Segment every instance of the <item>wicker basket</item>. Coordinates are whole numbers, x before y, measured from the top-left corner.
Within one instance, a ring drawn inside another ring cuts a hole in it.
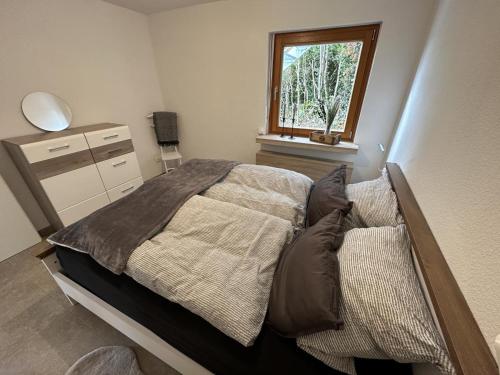
[[[340,142],[341,138],[341,133],[333,132],[329,134],[324,134],[324,132],[322,131],[314,131],[310,133],[310,137],[309,137],[311,141],[321,143],[332,145],[338,144]]]

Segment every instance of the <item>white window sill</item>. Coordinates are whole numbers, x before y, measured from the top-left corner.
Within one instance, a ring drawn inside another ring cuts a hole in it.
[[[354,154],[358,152],[359,147],[356,143],[342,141],[335,145],[329,145],[310,141],[309,138],[303,137],[295,137],[292,139],[288,136],[281,137],[280,135],[272,134],[266,135],[258,135],[256,138],[256,142],[260,144],[280,146],[293,148],[315,150],[327,152],[332,152]]]

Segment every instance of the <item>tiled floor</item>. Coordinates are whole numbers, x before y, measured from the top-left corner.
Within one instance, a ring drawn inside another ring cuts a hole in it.
[[[123,345],[133,347],[138,357],[143,372],[147,375],[177,374],[174,370],[137,345],[103,321],[79,305],[71,306],[40,261],[31,255],[30,251],[24,251],[0,263],[0,375],[27,375],[36,374],[45,375],[61,375],[80,357],[98,347],[109,345]]]

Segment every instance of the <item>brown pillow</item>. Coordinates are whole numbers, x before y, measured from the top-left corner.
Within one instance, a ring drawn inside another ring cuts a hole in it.
[[[316,182],[311,189],[307,205],[306,216],[306,227],[314,225],[323,217],[327,215],[335,209],[341,210],[346,214],[352,209],[352,203],[347,198],[345,191],[346,169],[346,165],[342,165]]]
[[[302,235],[296,236],[294,240],[282,253],[274,276],[269,305],[267,321],[276,332],[287,337],[296,337],[329,329],[339,329],[343,326],[339,316],[339,300],[340,296],[339,267],[337,256],[335,251],[341,246],[344,234],[343,227],[343,222],[345,214],[342,210],[335,209],[313,226],[306,229]]]

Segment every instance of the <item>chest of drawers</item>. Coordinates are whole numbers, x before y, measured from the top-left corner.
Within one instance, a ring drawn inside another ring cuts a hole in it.
[[[143,182],[128,126],[116,124],[97,124],[70,129],[55,133],[36,134],[8,139],[2,141],[44,212],[51,225],[56,229],[66,226],[88,215],[96,210],[129,194],[140,186]]]

